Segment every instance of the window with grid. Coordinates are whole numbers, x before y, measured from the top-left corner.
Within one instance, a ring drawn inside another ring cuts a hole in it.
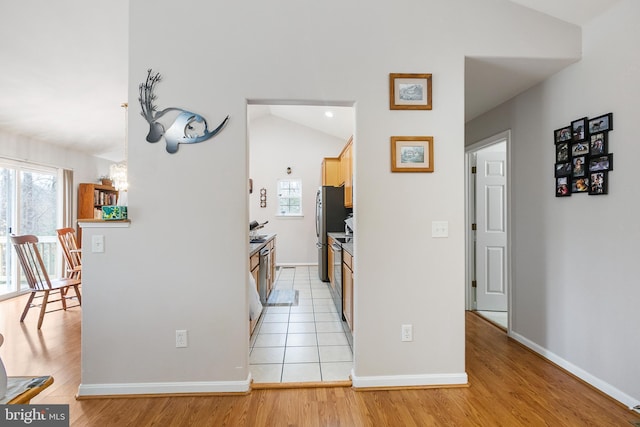
[[[277,214],[280,216],[300,216],[303,214],[302,209],[302,184],[300,179],[283,179],[278,181],[277,187],[278,201],[278,210]]]

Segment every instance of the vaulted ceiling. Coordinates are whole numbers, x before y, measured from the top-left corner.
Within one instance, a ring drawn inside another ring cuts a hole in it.
[[[128,31],[128,0],[95,1],[58,0],[54,1],[30,0],[13,1],[0,0],[0,130],[21,134],[116,161],[123,158],[125,126],[123,103],[127,101]],[[482,58],[467,59],[466,98],[466,116],[468,120],[498,105],[539,82],[568,65],[568,61],[558,60],[535,61]],[[619,0],[510,0],[516,3],[577,25],[583,25],[606,10]],[[314,111],[317,117],[303,117],[300,112],[280,107],[269,112],[312,127],[328,122],[322,112]],[[129,100],[137,112],[136,100]],[[337,130],[326,130],[335,135]]]

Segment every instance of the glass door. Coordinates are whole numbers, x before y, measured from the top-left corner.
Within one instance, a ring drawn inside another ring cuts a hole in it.
[[[58,220],[58,187],[57,170],[50,168],[46,168],[0,160],[0,300],[14,296],[29,288],[22,276],[9,238],[10,234],[33,234],[37,236],[40,242],[39,249],[48,272],[53,276],[59,275],[58,268],[60,263],[58,253],[56,231]]]

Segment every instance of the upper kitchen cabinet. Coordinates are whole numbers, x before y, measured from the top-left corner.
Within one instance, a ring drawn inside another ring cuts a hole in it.
[[[327,158],[323,159],[322,166],[322,186],[334,186],[338,187],[343,183],[340,176],[341,168],[340,158],[336,157]]]
[[[344,206],[348,208],[353,208],[353,137],[351,137],[346,144],[339,157],[342,182],[344,185]]]

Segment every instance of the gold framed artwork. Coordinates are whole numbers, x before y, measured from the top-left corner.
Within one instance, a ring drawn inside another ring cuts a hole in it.
[[[390,110],[432,110],[432,74],[412,74],[392,73],[389,75],[390,93]]]
[[[391,172],[434,172],[433,140],[433,136],[391,136]]]

